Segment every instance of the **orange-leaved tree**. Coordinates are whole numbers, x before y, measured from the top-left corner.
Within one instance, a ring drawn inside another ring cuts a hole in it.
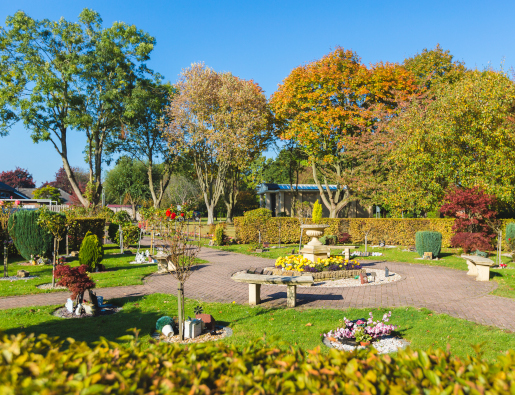
[[[378,195],[385,180],[382,164],[383,159],[392,146],[390,132],[383,125],[396,115],[399,103],[417,90],[414,76],[401,65],[386,63],[380,63],[367,67],[354,52],[339,47],[319,60],[294,69],[271,98],[271,106],[276,118],[277,132],[280,138],[286,140],[295,140],[308,156],[323,203],[329,209],[331,218],[337,217],[339,212],[352,200],[365,199],[372,203],[379,200]]]

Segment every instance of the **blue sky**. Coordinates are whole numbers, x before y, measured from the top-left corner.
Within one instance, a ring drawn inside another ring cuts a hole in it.
[[[99,11],[106,27],[119,20],[136,26],[157,38],[157,44],[148,65],[173,83],[181,70],[192,63],[202,61],[217,71],[229,71],[238,76],[258,82],[269,97],[293,68],[321,57],[337,46],[356,51],[366,64],[382,61],[399,62],[439,43],[470,68],[503,67],[506,71],[515,66],[515,25],[512,20],[515,10],[515,2],[511,1],[342,1],[223,1],[156,1],[110,0],[106,1],[0,0],[0,24],[4,26],[6,17],[21,9],[35,19],[66,19],[75,21],[84,7]],[[33,144],[23,125],[16,125],[8,137],[0,138],[0,171],[11,170],[18,166],[26,168],[33,174],[38,187],[42,182],[52,180],[62,161],[50,143]],[[70,139],[70,161],[73,166],[86,167],[83,151],[86,141],[77,131]]]

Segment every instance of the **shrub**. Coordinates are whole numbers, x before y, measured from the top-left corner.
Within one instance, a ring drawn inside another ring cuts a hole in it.
[[[115,239],[116,241],[117,234],[119,230],[119,225],[114,223],[110,223],[108,226],[108,235],[109,239],[112,243],[116,243]]]
[[[511,251],[515,251],[515,223],[511,222],[506,225],[505,235],[506,233],[506,239],[505,237],[506,244],[510,249]]]
[[[103,251],[103,247],[97,236],[88,232],[81,245],[79,253],[79,261],[81,265],[86,265],[89,271],[93,271],[103,259],[104,252]]]
[[[432,252],[433,257],[438,257],[441,250],[442,244],[442,234],[438,232],[430,231],[417,231],[415,237],[415,243],[418,254],[422,257],[425,252]]]
[[[70,251],[78,251],[86,234],[89,232],[96,235],[101,242],[103,243],[105,225],[106,220],[104,218],[92,217],[77,217],[73,218],[68,218],[68,235],[69,239],[68,241]]]
[[[139,241],[140,229],[137,225],[133,225],[129,223],[125,223],[122,227],[123,235],[123,242],[125,247],[129,247],[131,245],[135,244]],[[113,241],[116,245],[120,243],[119,233],[119,229],[117,225],[117,230]]]
[[[95,287],[95,283],[90,279],[87,273],[88,269],[86,265],[82,265],[77,267],[71,267],[68,265],[56,265],[55,278],[59,280],[57,285],[67,287],[70,292],[72,292],[72,299],[76,298],[77,304],[82,303],[84,298],[84,292]]]
[[[114,393],[122,395],[138,393],[153,394],[186,393],[239,394],[259,392],[277,394],[294,393],[305,394],[309,393],[326,394],[342,393],[357,394],[403,393],[412,394],[427,393],[442,394],[446,393],[469,394],[481,393],[494,394],[508,393],[513,385],[512,373],[515,368],[515,351],[510,350],[492,362],[484,360],[480,352],[463,358],[453,356],[450,351],[436,350],[401,350],[397,353],[379,355],[374,351],[343,352],[335,350],[323,351],[319,348],[309,351],[256,341],[241,346],[231,345],[221,342],[209,342],[201,344],[140,343],[130,334],[121,339],[130,342],[128,346],[103,338],[93,345],[71,339],[67,342],[47,335],[13,335],[1,334],[0,343],[3,356],[0,365],[2,376],[2,387],[5,393],[20,394],[75,394]]]
[[[338,243],[341,244],[345,244],[350,242],[351,241],[351,237],[349,233],[344,232],[338,235]]]
[[[53,250],[53,236],[47,232],[44,228],[38,225],[39,212],[34,210],[19,210],[11,215],[8,223],[9,233],[17,249],[24,258],[28,260],[33,256],[37,255],[50,257]]]
[[[219,223],[216,227],[213,239],[216,245],[220,246],[224,245],[226,237],[225,233],[224,232],[225,229],[224,226],[220,226],[220,224]]]
[[[319,240],[323,245],[335,245],[336,243],[337,237],[334,235],[326,235],[319,238]]]
[[[458,232],[451,240],[451,245],[454,247],[461,247],[465,253],[469,253],[476,250],[487,250],[491,249],[491,245],[487,239],[480,233]]]
[[[320,222],[322,218],[322,206],[317,199],[313,206],[312,219],[314,224],[315,223],[316,224]]]
[[[129,223],[133,221],[132,220],[128,212],[124,210],[120,210],[113,214],[111,221],[118,224],[121,224],[129,222]]]

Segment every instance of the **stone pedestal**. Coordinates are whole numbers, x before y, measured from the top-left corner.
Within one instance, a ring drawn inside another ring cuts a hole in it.
[[[315,263],[318,259],[327,259],[330,255],[330,249],[319,241],[318,237],[322,236],[324,232],[324,229],[328,227],[328,225],[302,225],[301,228],[306,230],[306,234],[312,238],[310,242],[305,245],[299,252],[302,253],[303,257]]]
[[[476,266],[477,274],[476,281],[489,281],[490,270],[490,266],[478,265]]]
[[[254,284],[250,283],[249,286],[249,305],[256,305],[260,304],[260,292],[261,284]]]
[[[296,285],[288,285],[287,288],[287,307],[295,307],[296,305]]]

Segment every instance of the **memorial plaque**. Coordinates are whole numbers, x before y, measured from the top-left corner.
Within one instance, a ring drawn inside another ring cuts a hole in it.
[[[269,242],[263,242],[263,248],[269,248]]]
[[[424,252],[424,254],[423,258],[426,259],[432,260],[433,259],[433,255],[432,252]]]
[[[375,282],[376,274],[375,272],[372,272],[366,275],[370,275],[371,279],[372,277],[373,282]]]
[[[368,277],[365,275],[364,277],[363,273],[360,273],[359,276],[360,276],[361,284],[367,284],[368,282]]]
[[[264,251],[261,249],[257,249],[256,248],[255,253],[261,253]]]

